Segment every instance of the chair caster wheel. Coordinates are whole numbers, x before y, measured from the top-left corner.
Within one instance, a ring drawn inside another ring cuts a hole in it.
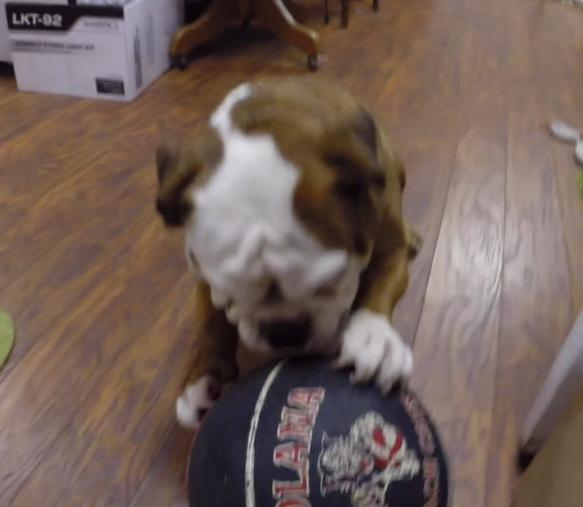
[[[171,64],[172,68],[177,68],[183,71],[187,69],[189,64],[189,60],[187,56],[185,55],[179,55],[175,56],[172,56],[171,60]]]
[[[308,67],[310,71],[314,72],[318,70],[318,59],[317,55],[308,55],[307,61]]]

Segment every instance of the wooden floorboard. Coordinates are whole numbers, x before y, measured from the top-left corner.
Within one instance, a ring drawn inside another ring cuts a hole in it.
[[[429,408],[441,423],[440,430],[445,444],[450,450],[450,465],[455,489],[454,506],[483,506],[494,402],[494,375],[496,367],[503,261],[506,161],[507,80],[504,30],[493,23],[485,23],[477,27],[468,28],[464,38],[464,50],[475,63],[471,68],[465,100],[460,105],[462,112],[461,128],[448,187],[448,192],[414,350],[418,362],[426,367],[415,376],[414,384]]]
[[[537,36],[533,37],[532,26],[540,22],[541,6],[522,1],[505,21],[509,36],[509,58],[511,73],[508,89],[509,100],[513,107],[509,108],[507,135],[508,159],[506,193],[506,209],[501,306],[501,318],[496,375],[496,392],[488,474],[487,505],[509,505],[517,464],[518,437],[526,412],[541,386],[550,365],[563,341],[574,318],[570,287],[576,280],[570,276],[560,209],[561,200],[551,154],[554,142],[541,126],[547,113],[544,94],[540,85],[544,75],[541,71],[539,53],[544,47]]]
[[[136,495],[130,507],[156,507],[160,506],[173,507],[187,507],[188,503],[186,497],[186,466],[192,439],[188,433],[175,425],[166,440],[162,450],[154,462],[152,468],[142,486]]]
[[[458,69],[461,64],[470,64],[469,55],[462,50],[467,32],[460,24],[446,31],[441,19],[432,20],[428,32],[433,35],[417,40],[401,66],[388,77],[387,83],[373,103],[374,109],[387,126],[394,142],[404,160],[416,170],[408,171],[404,208],[408,220],[423,238],[424,245],[411,269],[410,289],[401,303],[396,317],[398,328],[409,343],[413,342],[424,297],[447,192],[449,178],[460,128],[467,75],[460,76]]]
[[[551,140],[540,124],[555,117],[583,127],[583,12],[550,1],[392,0],[375,13],[366,2],[355,2],[349,30],[340,30],[336,4],[331,25],[321,26],[321,5],[313,4],[311,24],[322,28],[326,57],[320,74],[337,80],[367,101],[386,125],[409,170],[404,213],[424,237],[424,248],[412,267],[411,286],[396,315],[398,329],[414,347],[416,366],[413,383],[436,419],[450,455],[455,507],[507,507],[510,498],[520,423],[573,319],[583,305],[583,205],[576,188],[572,149]],[[172,406],[186,367],[184,349],[190,347],[196,319],[190,299],[192,283],[183,263],[181,238],[163,229],[153,210],[155,183],[153,152],[161,128],[170,128],[178,135],[194,135],[207,115],[226,92],[241,81],[266,76],[305,74],[304,57],[259,30],[235,29],[183,72],[171,71],[130,105],[17,92],[11,75],[0,70],[0,308],[13,314],[19,336],[11,360],[0,374],[0,455],[0,503],[1,507],[185,506],[184,467],[191,435],[175,426]]]
[[[191,279],[184,277],[174,291],[187,303],[180,307],[168,305],[152,323],[136,312],[128,320],[141,322],[130,346],[120,352],[115,361],[111,361],[105,366],[103,378],[77,406],[65,429],[12,501],[11,506],[25,506],[46,504],[69,505],[84,505],[84,498],[92,498],[92,505],[128,505],[142,482],[161,446],[168,428],[175,422],[168,418],[151,417],[152,413],[171,413],[175,400],[172,392],[178,390],[184,376],[188,357],[183,352],[188,349],[192,334],[194,316],[192,302],[189,298]],[[170,347],[165,339],[161,339],[169,328],[176,329],[177,337]],[[64,475],[68,480],[68,486],[64,492],[61,479]]]
[[[540,76],[538,83],[542,89],[546,104],[546,118],[559,119],[577,126],[581,125],[583,116],[583,96],[573,84],[578,82],[581,78],[579,66],[582,46],[581,29],[581,16],[573,16],[569,10],[561,9],[559,5],[547,5],[544,10],[547,21],[541,28],[541,32],[537,40],[537,68],[545,68],[549,71]],[[567,253],[572,303],[574,312],[583,307],[583,271],[580,260],[583,252],[583,220],[581,220],[581,195],[574,181],[575,176],[572,147],[557,143],[551,143],[551,157],[555,170],[556,182]],[[559,51],[545,51],[548,46],[559,47]]]

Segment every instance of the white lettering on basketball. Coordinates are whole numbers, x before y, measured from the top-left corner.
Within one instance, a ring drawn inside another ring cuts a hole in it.
[[[290,497],[283,499],[279,500],[275,507],[312,507],[307,499],[299,497]]]
[[[424,495],[426,501],[423,507],[437,507],[439,495],[439,486],[440,476],[439,463],[436,458],[431,456],[436,451],[436,443],[431,429],[426,416],[418,400],[407,394],[402,394],[401,400],[406,411],[411,418],[418,438],[421,449],[425,456],[423,460],[423,467],[424,485],[423,489]]]
[[[424,480],[424,495],[427,501],[423,507],[437,507],[438,503],[439,489],[439,465],[436,458],[426,458],[423,460]]]
[[[408,394],[402,394],[401,400],[405,409],[413,421],[414,427],[417,434],[422,451],[427,455],[433,454],[435,450],[435,443],[432,432],[430,428],[426,417],[422,408],[417,400]]]
[[[278,500],[276,507],[311,507],[308,500],[309,492],[309,455],[313,430],[320,406],[324,399],[325,389],[318,386],[318,388],[296,388],[291,390],[287,398],[287,406],[283,407],[277,431],[277,437],[280,442],[274,450],[273,461],[277,467],[283,467],[293,471],[297,476],[297,480],[289,481],[274,480],[272,484],[273,497]]]

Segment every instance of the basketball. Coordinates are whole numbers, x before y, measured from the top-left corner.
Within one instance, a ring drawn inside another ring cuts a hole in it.
[[[208,413],[194,441],[187,475],[190,505],[197,507],[446,507],[448,503],[448,481],[446,459],[435,428],[422,404],[412,392],[401,389],[384,396],[374,385],[352,385],[347,372],[332,370],[329,358],[291,358],[268,365],[236,383]]]

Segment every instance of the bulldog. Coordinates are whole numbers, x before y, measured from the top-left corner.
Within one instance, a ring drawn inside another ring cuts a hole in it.
[[[241,346],[260,355],[275,356],[302,353],[328,354],[339,368],[351,367],[354,382],[375,381],[384,392],[412,372],[412,354],[391,323],[393,310],[408,284],[408,261],[415,256],[421,241],[402,218],[401,202],[405,179],[404,166],[390,146],[384,131],[365,106],[336,84],[310,77],[242,84],[228,94],[201,132],[191,138],[163,142],[157,151],[158,191],[155,205],[167,226],[184,228],[187,265],[199,280],[196,288],[198,328],[189,377],[176,405],[177,418],[183,426],[195,429],[224,386],[238,376],[237,349]]]

